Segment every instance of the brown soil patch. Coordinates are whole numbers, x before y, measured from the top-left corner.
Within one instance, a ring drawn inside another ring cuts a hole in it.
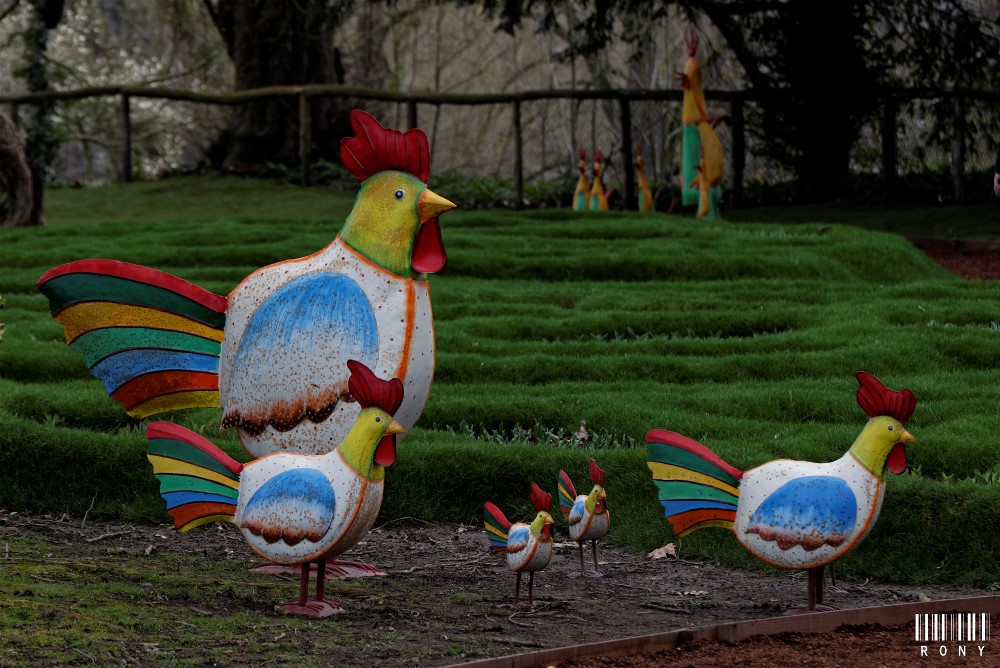
[[[328,597],[341,603],[346,613],[309,624],[310,631],[296,637],[295,651],[306,657],[323,656],[323,664],[303,660],[295,665],[439,666],[475,659],[778,615],[806,598],[805,575],[778,569],[738,572],[706,562],[667,557],[656,561],[622,548],[602,548],[600,556],[606,577],[595,579],[567,577],[579,565],[576,544],[560,544],[549,567],[536,575],[535,608],[516,611],[499,606],[512,600],[514,579],[499,555],[490,552],[481,526],[394,522],[374,530],[347,558],[378,565],[389,576],[329,582]],[[215,578],[231,579],[233,587],[256,587],[256,596],[229,596],[200,605],[198,612],[224,618],[254,615],[254,637],[244,641],[251,648],[255,637],[277,638],[292,631],[274,606],[297,597],[297,579],[247,573],[257,561],[232,525],[205,527],[180,535],[165,526],[130,526],[0,511],[0,597],[6,606],[38,606],[38,597],[11,582],[30,580],[33,567],[99,560],[113,583],[115,570],[138,558],[150,574],[165,570],[190,578],[190,587],[197,588],[200,564],[215,562]],[[841,663],[774,663],[775,652],[788,652],[805,642],[780,638],[764,640],[760,650],[709,648],[708,659],[698,659],[698,645],[670,652],[679,663],[664,663],[665,657],[646,664],[588,663],[579,665],[753,665],[904,665],[914,659],[910,631],[884,630],[878,643],[896,663],[873,663],[866,644],[833,640],[817,653],[831,655],[834,644]],[[983,591],[956,587],[910,587],[838,580],[836,589],[828,589],[826,602],[841,609],[982,595]],[[142,614],[154,619],[191,606],[158,591],[158,596],[138,600]],[[352,635],[366,648],[363,658],[327,644],[329,634]],[[21,545],[44,540],[45,548],[4,554],[4,544]],[[65,600],[46,600],[45,604],[72,610],[79,602],[69,595]],[[230,665],[251,665],[244,649],[236,649]],[[135,657],[142,665],[162,665],[151,655]],[[754,650],[768,663],[745,663]],[[184,657],[206,660],[194,647]],[[903,645],[886,644],[895,635]],[[152,637],[149,644],[167,641]]]
[[[988,280],[1000,279],[1000,243],[986,241],[922,238],[911,238],[910,242],[939,264],[958,276],[969,279]]]

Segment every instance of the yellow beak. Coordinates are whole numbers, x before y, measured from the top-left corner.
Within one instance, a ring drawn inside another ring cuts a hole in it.
[[[454,203],[438,195],[429,189],[425,189],[418,199],[417,206],[418,215],[421,222],[429,220],[443,213],[457,207]]]
[[[402,434],[405,430],[401,424],[394,420],[385,428],[385,434]]]
[[[915,437],[910,434],[907,430],[903,429],[899,435],[897,442],[906,443],[912,443],[916,441]]]

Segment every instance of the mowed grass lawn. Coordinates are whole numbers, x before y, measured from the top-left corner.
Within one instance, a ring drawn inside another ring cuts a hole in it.
[[[880,520],[862,546],[838,564],[842,575],[902,582],[959,582],[1000,588],[1000,455],[997,410],[1000,393],[1000,284],[955,279],[897,235],[996,237],[1000,206],[915,210],[832,205],[820,208],[733,212],[734,222],[705,222],[669,215],[456,211],[441,218],[450,258],[448,273],[431,278],[438,352],[435,383],[424,414],[389,471],[381,522],[400,517],[478,523],[483,500],[495,501],[516,519],[529,515],[528,488],[533,480],[553,491],[560,467],[586,488],[586,458],[592,455],[606,471],[613,540],[645,551],[673,540],[645,465],[644,434],[651,428],[669,428],[696,438],[741,470],[781,457],[827,462],[844,454],[867,419],[855,401],[855,371],[867,369],[895,389],[912,387],[919,401],[908,427],[918,440],[907,449],[913,473],[891,478]],[[184,178],[161,182],[47,193],[48,228],[0,230],[0,292],[7,300],[0,317],[7,327],[0,346],[0,507],[161,522],[165,517],[145,454],[144,425],[128,417],[89,374],[80,355],[68,348],[34,283],[46,269],[78,258],[105,257],[153,266],[223,295],[260,265],[311,253],[332,241],[353,200],[353,193],[256,181]],[[760,567],[726,531],[700,531],[681,541],[682,555],[713,558],[735,566]],[[201,410],[165,416],[205,434],[235,456],[247,459],[232,433],[218,430],[219,410]],[[584,421],[589,440],[583,444],[574,436]]]

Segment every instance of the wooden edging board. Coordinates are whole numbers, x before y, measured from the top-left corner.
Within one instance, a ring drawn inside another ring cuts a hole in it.
[[[830,632],[844,625],[872,624],[886,626],[897,626],[912,623],[917,614],[960,612],[965,613],[1000,613],[1000,594],[974,597],[902,604],[758,619],[716,625],[686,628],[660,633],[536,651],[528,653],[479,660],[453,665],[465,668],[530,668],[538,666],[552,666],[571,659],[601,656],[609,657],[652,653],[699,640],[733,643],[758,635],[771,635],[783,633],[819,633]]]

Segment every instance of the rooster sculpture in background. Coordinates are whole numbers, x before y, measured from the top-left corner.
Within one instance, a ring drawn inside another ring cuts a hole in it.
[[[589,207],[591,211],[607,211],[609,207],[607,198],[601,176],[602,172],[602,155],[601,151],[595,151],[593,169],[593,181],[590,193],[590,203]]]
[[[256,458],[276,451],[323,455],[344,439],[361,410],[348,391],[347,359],[358,359],[384,376],[400,377],[407,390],[396,420],[408,431],[420,416],[430,391],[435,351],[427,275],[441,270],[447,262],[437,216],[455,206],[426,187],[430,164],[428,141],[422,130],[401,132],[384,128],[366,112],[353,110],[350,121],[356,134],[341,141],[341,161],[362,184],[354,206],[335,241],[315,254],[263,267],[246,278],[225,298],[157,270],[114,260],[82,260],[54,268],[40,278],[39,289],[48,297],[53,317],[63,325],[68,344],[83,354],[90,371],[104,382],[106,391],[136,419],[185,408],[222,406],[222,427],[236,429],[245,448]]]
[[[594,459],[589,458],[589,473],[594,486],[587,495],[578,495],[571,480],[564,470],[560,470],[558,480],[558,494],[561,512],[568,523],[570,539],[578,543],[580,560],[580,571],[569,576],[586,576],[601,577],[597,553],[597,541],[608,533],[610,526],[610,517],[606,505],[606,495],[604,487],[604,471],[599,468]],[[589,572],[585,569],[583,543],[591,540],[594,565],[594,570]]]
[[[533,607],[533,582],[535,572],[544,569],[549,563],[553,550],[553,542],[551,534],[553,519],[550,513],[551,505],[551,495],[540,489],[537,484],[532,483],[531,492],[531,501],[538,513],[530,523],[517,522],[512,525],[497,506],[489,502],[484,503],[484,523],[491,550],[505,554],[507,567],[516,573],[516,582],[514,608],[520,605],[521,572],[529,572],[528,593],[528,607]]]
[[[643,213],[653,210],[653,196],[650,188],[648,176],[646,172],[644,159],[642,153],[642,148],[640,144],[636,145],[635,165],[639,195],[638,210]]]
[[[722,146],[714,130],[721,118],[710,118],[707,112],[702,85],[700,63],[697,57],[698,41],[697,35],[692,31],[687,41],[688,57],[685,62],[683,71],[676,73],[683,89],[682,116],[683,131],[682,138],[681,173],[682,204],[686,206],[698,204],[698,218],[715,219],[720,217],[718,203],[721,196],[721,183],[724,171],[724,156]]]
[[[846,454],[832,463],[818,463],[779,459],[744,472],[729,465],[703,445],[679,434],[661,429],[647,432],[648,463],[668,520],[679,538],[701,527],[728,527],[748,551],[769,564],[792,569],[809,570],[808,611],[823,609],[823,567],[852,550],[866,537],[878,517],[885,491],[887,472],[902,474],[907,468],[905,445],[916,439],[903,427],[915,408],[916,398],[911,390],[892,391],[867,372],[858,372],[857,401],[870,419]]]
[[[589,209],[590,189],[590,185],[587,180],[586,173],[586,149],[580,148],[578,154],[578,179],[573,199],[573,210],[578,211],[585,211]]]
[[[301,572],[299,600],[282,606],[285,612],[323,618],[342,611],[340,605],[325,599],[326,562],[355,546],[371,529],[382,504],[385,471],[396,459],[394,436],[404,430],[392,417],[403,401],[403,385],[399,379],[381,380],[362,363],[352,360],[347,363],[350,370],[349,388],[360,410],[351,430],[335,450],[320,456],[284,453],[271,454],[242,466],[200,435],[180,426],[164,422],[153,422],[147,427],[148,455],[166,507],[180,533],[214,521],[231,521],[239,527],[248,545],[258,554],[279,564],[300,566]],[[316,599],[307,600],[312,561],[316,563]]]

